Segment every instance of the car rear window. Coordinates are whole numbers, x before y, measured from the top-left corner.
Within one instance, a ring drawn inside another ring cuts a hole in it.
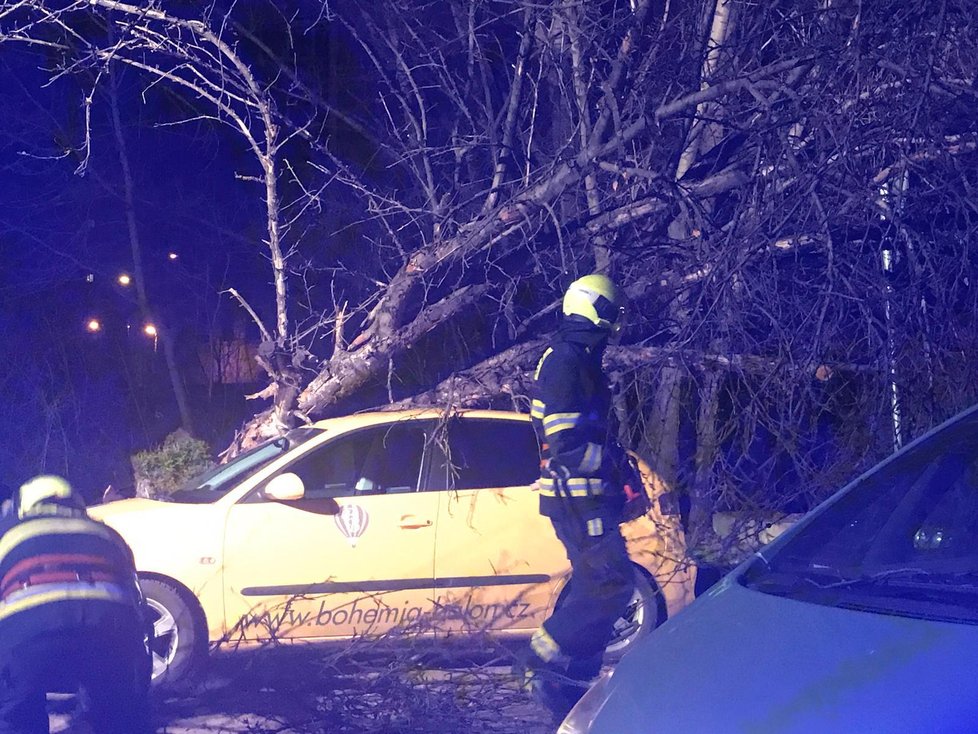
[[[459,418],[449,425],[449,456],[443,451],[436,452],[432,468],[431,489],[474,489],[527,486],[539,477],[539,448],[529,421],[473,419]]]

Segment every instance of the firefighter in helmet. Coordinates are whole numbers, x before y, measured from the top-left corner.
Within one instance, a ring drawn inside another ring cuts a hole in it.
[[[45,693],[85,690],[92,730],[98,734],[142,734],[150,732],[148,704],[151,663],[142,597],[137,583],[131,550],[113,529],[87,517],[82,500],[62,477],[40,475],[19,488],[8,516],[0,519],[0,734],[42,734],[48,731]]]
[[[555,533],[564,546],[573,571],[570,586],[562,603],[533,636],[525,668],[525,685],[559,717],[566,714],[600,670],[604,650],[613,635],[614,623],[624,611],[633,592],[634,573],[619,526],[628,491],[641,482],[613,431],[611,391],[602,366],[602,356],[610,338],[620,330],[624,311],[622,293],[608,277],[593,273],[572,282],[563,298],[563,322],[536,367],[531,417],[541,446],[540,512],[551,520]]]

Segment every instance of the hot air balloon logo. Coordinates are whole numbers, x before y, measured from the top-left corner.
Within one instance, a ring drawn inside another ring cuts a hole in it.
[[[334,516],[335,522],[340,531],[347,539],[352,547],[355,547],[359,538],[366,529],[369,523],[369,516],[366,510],[357,505],[349,504],[343,506],[338,514]]]

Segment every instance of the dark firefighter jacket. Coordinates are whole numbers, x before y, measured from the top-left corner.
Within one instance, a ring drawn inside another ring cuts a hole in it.
[[[132,554],[124,540],[111,528],[87,517],[83,510],[41,503],[22,519],[6,518],[0,524],[0,662],[18,643],[56,630],[86,628],[133,618],[141,613],[141,596],[137,585]]]
[[[593,509],[623,506],[624,500],[620,468],[628,459],[616,440],[611,421],[611,393],[600,362],[608,334],[588,324],[568,319],[563,324],[538,364],[535,377],[531,416],[541,447],[542,460],[550,462],[550,470],[544,465],[540,481],[541,513],[553,517],[563,505],[557,493],[569,495],[584,518]],[[555,473],[564,477],[561,481],[553,477]]]

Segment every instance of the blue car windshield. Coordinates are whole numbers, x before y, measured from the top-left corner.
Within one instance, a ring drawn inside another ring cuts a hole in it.
[[[884,582],[892,586],[903,582],[917,584],[939,581],[949,585],[978,589],[978,408],[969,411],[858,481],[772,556],[766,570],[775,572],[802,573],[819,579],[819,586],[840,589],[860,581]]]
[[[225,464],[219,465],[196,477],[181,488],[172,493],[167,499],[171,502],[196,504],[213,502],[222,497],[234,487],[288,451],[321,434],[323,429],[311,427],[301,427],[293,430],[282,436],[260,444],[241,454]]]

